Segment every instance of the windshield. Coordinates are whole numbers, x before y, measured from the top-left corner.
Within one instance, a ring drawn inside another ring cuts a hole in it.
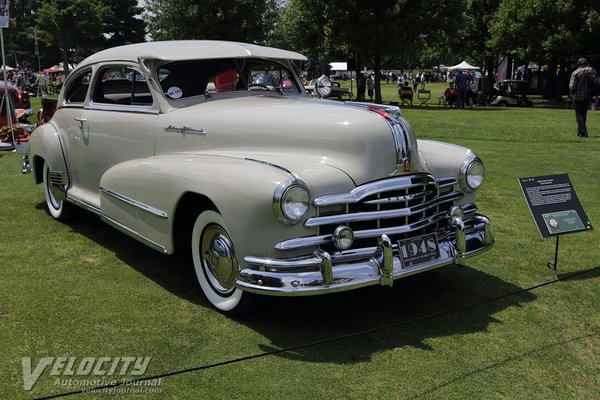
[[[220,93],[231,92],[265,91],[291,95],[302,93],[293,74],[285,65],[273,61],[254,59],[212,59],[210,60],[196,60],[172,62],[161,66],[158,72],[158,77],[163,91],[168,99],[178,99],[201,95],[211,95]]]

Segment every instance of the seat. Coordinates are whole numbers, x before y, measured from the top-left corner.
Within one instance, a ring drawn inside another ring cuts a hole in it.
[[[400,95],[401,105],[405,105],[405,103],[410,103],[411,107],[413,104],[413,98],[414,94],[412,88],[408,87],[400,89]]]
[[[424,89],[420,89],[417,93],[418,94],[418,98],[420,102],[419,106],[424,106],[428,107],[427,101],[428,102],[431,98],[431,90]]]

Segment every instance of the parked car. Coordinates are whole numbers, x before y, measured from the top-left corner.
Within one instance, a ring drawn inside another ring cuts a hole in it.
[[[17,108],[30,109],[30,101],[28,92],[20,90],[14,85],[10,83],[7,83],[8,92],[10,96],[11,104],[12,108]],[[5,89],[5,85],[3,81],[0,81],[0,97],[4,96]],[[5,116],[5,109],[2,109],[2,111]]]
[[[534,107],[533,102],[530,101],[528,97],[528,81],[522,80],[503,80],[494,84],[493,91],[494,94],[490,105],[504,107],[508,106],[529,107]]]
[[[43,185],[48,210],[56,220],[67,220],[75,205],[93,212],[107,223],[164,254],[190,248],[199,285],[211,304],[223,312],[239,312],[247,308],[255,294],[289,296],[316,295],[375,285],[391,286],[396,279],[462,261],[489,249],[493,243],[489,219],[477,213],[475,195],[485,176],[482,161],[469,149],[439,142],[418,140],[398,107],[308,98],[299,78],[297,63],[306,57],[294,52],[240,43],[212,41],[174,41],[136,44],[104,50],[82,61],[67,78],[52,119],[34,131],[29,145],[34,182]]]

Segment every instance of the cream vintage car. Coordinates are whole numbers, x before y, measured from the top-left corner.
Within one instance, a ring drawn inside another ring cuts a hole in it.
[[[294,52],[240,43],[213,41],[176,41],[135,44],[102,51],[82,61],[65,81],[53,119],[33,132],[30,142],[31,167],[35,182],[43,184],[49,214],[60,221],[67,218],[75,205],[91,211],[107,223],[166,255],[186,247],[191,253],[200,286],[211,304],[223,312],[238,312],[246,308],[255,294],[300,296],[329,293],[374,285],[391,286],[396,279],[462,261],[490,248],[493,243],[489,219],[476,213],[475,192],[483,182],[484,167],[480,159],[466,148],[434,141],[418,141],[397,107],[360,103],[348,103],[308,98],[298,76],[298,64],[306,57]]]

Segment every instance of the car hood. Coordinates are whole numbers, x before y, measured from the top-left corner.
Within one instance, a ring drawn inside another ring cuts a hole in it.
[[[269,95],[254,96],[212,100],[172,111],[162,115],[163,120],[156,140],[156,154],[200,154],[205,152],[226,154],[235,153],[239,156],[247,152],[251,159],[261,155],[264,160],[271,160],[276,156],[278,165],[286,168],[285,155],[304,158],[311,162],[319,162],[341,170],[348,174],[357,185],[386,177],[396,170],[395,142],[390,127],[384,118],[370,111],[337,102],[298,98],[277,97]]]

